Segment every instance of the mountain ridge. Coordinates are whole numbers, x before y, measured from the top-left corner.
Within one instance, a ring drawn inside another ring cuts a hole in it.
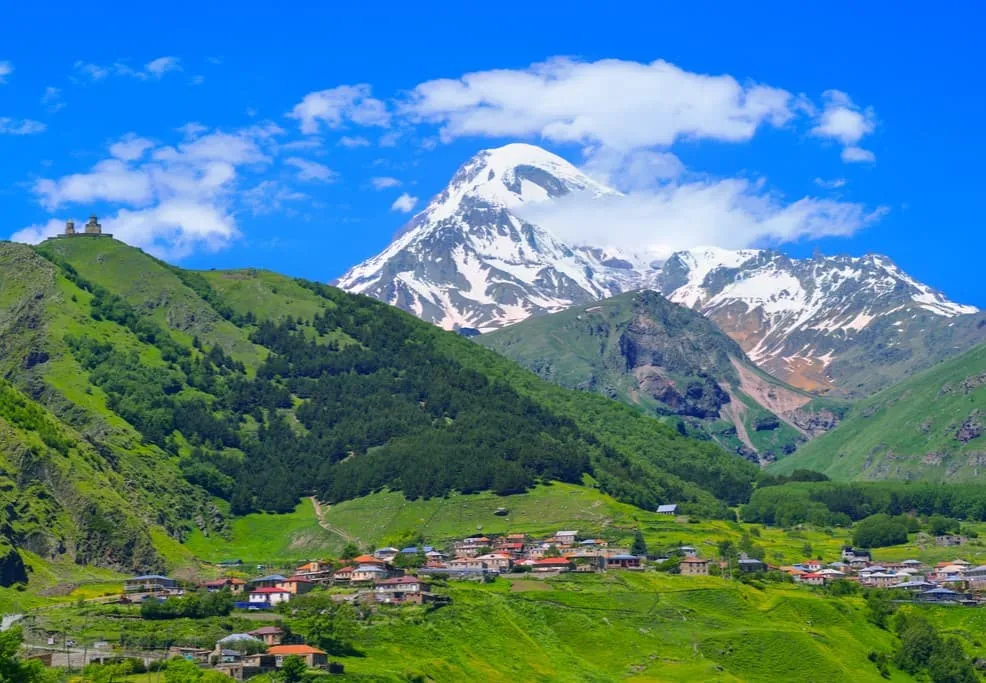
[[[559,198],[573,195],[617,201],[623,195],[584,174],[562,158],[533,145],[515,144],[479,152],[459,168],[447,187],[414,217],[384,251],[351,269],[336,281],[342,289],[375,297],[447,329],[468,328],[488,332],[526,319],[649,287],[710,317],[766,371],[802,389],[851,397],[865,395],[986,339],[986,317],[974,307],[953,303],[943,294],[909,276],[885,256],[819,256],[796,260],[775,250],[702,248],[679,251],[662,260],[604,245],[571,244],[524,217]]]

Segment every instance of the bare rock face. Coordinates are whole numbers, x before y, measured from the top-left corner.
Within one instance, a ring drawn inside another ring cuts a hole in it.
[[[982,415],[981,410],[975,409],[970,414],[968,418],[961,425],[955,435],[955,439],[963,444],[967,443],[982,436],[983,432]]]
[[[812,412],[797,410],[788,415],[789,419],[798,427],[808,434],[811,437],[819,436],[833,429],[839,424],[840,420],[837,414],[827,409]]]

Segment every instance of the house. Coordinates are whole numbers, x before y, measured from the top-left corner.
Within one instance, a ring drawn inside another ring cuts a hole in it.
[[[964,595],[956,591],[940,587],[929,590],[920,592],[915,596],[917,600],[928,602],[957,602],[966,598]]]
[[[857,549],[850,546],[843,546],[841,554],[841,559],[851,565],[855,562],[861,562],[863,567],[864,565],[872,561],[872,554],[867,550]]]
[[[963,580],[966,570],[966,566],[958,564],[950,564],[937,568],[935,572],[935,578],[940,582],[958,582]]]
[[[130,593],[161,592],[173,590],[177,588],[177,583],[174,579],[161,575],[149,574],[151,575],[142,575],[124,580],[124,593]]]
[[[533,572],[565,572],[570,571],[573,567],[573,563],[569,558],[559,557],[553,558],[545,558],[535,561],[533,567]]]
[[[425,554],[426,561],[431,562],[443,562],[447,559],[447,555],[441,551],[433,550],[426,553]]]
[[[373,582],[377,580],[388,578],[390,576],[390,572],[382,566],[378,564],[361,564],[353,570],[350,580],[353,582]]]
[[[944,535],[940,535],[935,537],[936,546],[945,547],[961,546],[968,543],[968,537],[959,535],[946,534]]]
[[[487,568],[485,562],[475,557],[465,557],[452,560],[447,563],[449,569],[458,570],[466,569],[469,570],[484,570]]]
[[[218,657],[218,663],[225,664],[238,663],[242,658],[241,653],[235,650],[229,649],[220,649]]]
[[[292,596],[291,592],[283,588],[268,586],[254,589],[249,592],[249,606],[259,608],[272,607],[290,600]]]
[[[399,549],[392,547],[386,547],[375,550],[373,554],[374,557],[384,562],[390,562],[400,553]]]
[[[697,550],[695,547],[688,545],[683,545],[678,548],[679,552],[686,556],[693,556],[697,554]]]
[[[275,626],[265,626],[248,632],[249,635],[262,641],[268,646],[281,645],[285,631]]]
[[[415,577],[399,577],[376,582],[374,590],[377,603],[392,604],[397,604],[405,602],[422,602],[425,584],[419,579]]]
[[[924,592],[936,588],[936,585],[926,581],[920,580],[914,580],[916,581],[911,581],[900,583],[890,586],[890,588],[912,592],[917,591]]]
[[[499,573],[505,573],[509,571],[513,563],[512,559],[508,554],[495,552],[475,557],[474,561],[482,562],[486,568]]]
[[[216,670],[238,681],[242,681],[250,679],[261,674],[266,673],[275,669],[275,657],[263,653],[243,656],[238,662],[223,664],[221,663],[216,665]]]
[[[559,531],[555,533],[554,539],[557,544],[569,546],[573,545],[576,541],[578,535],[578,531],[564,530],[566,531]]]
[[[825,582],[825,576],[819,573],[813,572],[804,572],[797,578],[798,582],[808,585],[817,586],[822,586]]]
[[[290,656],[298,656],[302,658],[309,667],[324,667],[327,663],[327,656],[325,652],[317,648],[312,647],[308,645],[278,645],[269,648],[267,654],[274,657],[275,665],[278,668],[282,667],[284,658]]]
[[[677,514],[677,504],[665,504],[663,505],[659,505],[656,511],[659,515],[673,516]]]
[[[250,581],[249,584],[252,588],[274,587],[278,586],[288,578],[280,574],[275,574],[257,578]]]
[[[886,588],[906,581],[909,577],[905,574],[897,574],[896,572],[879,571],[875,572],[869,572],[860,576],[860,583],[865,586],[880,588]]]
[[[287,579],[277,586],[289,592],[293,595],[300,595],[309,592],[314,586],[311,580],[302,576],[295,575]]]
[[[207,582],[203,585],[208,592],[216,592],[224,590],[228,590],[234,594],[239,594],[243,592],[246,583],[243,579],[227,577],[228,578],[219,579]]]
[[[346,566],[334,572],[333,577],[333,581],[350,581],[352,577],[353,572],[355,568],[351,566]]]
[[[640,557],[634,555],[621,553],[619,554],[614,554],[604,557],[604,565],[606,569],[640,569],[642,565]]]
[[[682,559],[679,564],[679,570],[682,575],[709,575],[709,560],[705,559],[701,559],[693,555],[691,555]]]
[[[760,572],[765,571],[766,565],[760,560],[748,557],[745,553],[742,553],[738,562],[738,567],[741,572]],[[821,568],[821,563],[814,563],[814,565],[806,565],[806,567],[810,572]]]
[[[386,562],[372,555],[363,554],[352,559],[352,563],[356,565],[377,565],[381,566],[386,564]]]

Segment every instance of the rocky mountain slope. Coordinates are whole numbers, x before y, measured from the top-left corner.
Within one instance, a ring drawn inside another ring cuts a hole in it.
[[[35,248],[0,242],[0,581],[15,582],[25,579],[19,552],[130,571],[164,569],[175,543],[197,528],[209,534],[226,534],[230,517],[256,511],[292,511],[304,495],[334,502],[386,488],[425,498],[453,490],[517,492],[543,480],[581,483],[585,477],[622,500],[647,507],[669,498],[713,516],[748,495],[757,469],[711,443],[694,440],[610,400],[555,387],[486,349],[388,306],[329,287],[256,270],[194,272],[172,267],[110,238],[53,239]]]
[[[533,145],[515,144],[480,152],[461,167],[445,190],[408,224],[386,250],[344,274],[337,282],[341,288],[379,298],[447,329],[468,328],[491,331],[523,320],[642,288],[654,288],[672,300],[707,314],[765,370],[800,388],[852,397],[865,395],[986,339],[986,318],[973,307],[952,303],[942,294],[910,277],[884,256],[791,258],[772,250],[695,249],[677,253],[663,262],[621,252],[608,245],[568,244],[544,228],[524,219],[530,208],[573,194],[612,199],[622,196],[585,175],[563,159]]]
[[[944,295],[911,278],[885,256],[831,257],[817,255],[808,259],[792,259],[776,251],[752,250],[729,251],[709,248],[675,254],[662,265],[654,286],[674,301],[703,312],[744,348],[753,360],[770,373],[806,390],[835,392],[852,398],[871,393],[913,372],[986,339],[986,317],[973,307],[952,303]]]
[[[478,337],[476,341],[531,369],[541,377],[567,387],[599,393],[640,408],[657,416],[677,416],[689,427],[711,435],[726,448],[763,462],[794,451],[796,445],[836,425],[841,407],[819,407],[818,400],[767,375],[750,362],[740,346],[699,313],[673,303],[654,291],[642,290],[525,321]]]
[[[831,432],[806,445],[794,455],[779,461],[771,467],[779,473],[788,473],[800,467],[820,471],[838,479],[916,479],[959,482],[986,482],[986,344],[973,349],[856,403],[841,424]]]

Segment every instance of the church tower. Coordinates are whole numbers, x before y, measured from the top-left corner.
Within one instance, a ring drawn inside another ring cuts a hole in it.
[[[89,220],[85,226],[85,234],[93,235],[97,235],[102,234],[101,224],[99,224],[95,215],[91,215]]]
[[[63,233],[67,236],[75,235],[76,233],[75,228],[75,224],[73,220],[69,219],[66,223],[65,232]]]

